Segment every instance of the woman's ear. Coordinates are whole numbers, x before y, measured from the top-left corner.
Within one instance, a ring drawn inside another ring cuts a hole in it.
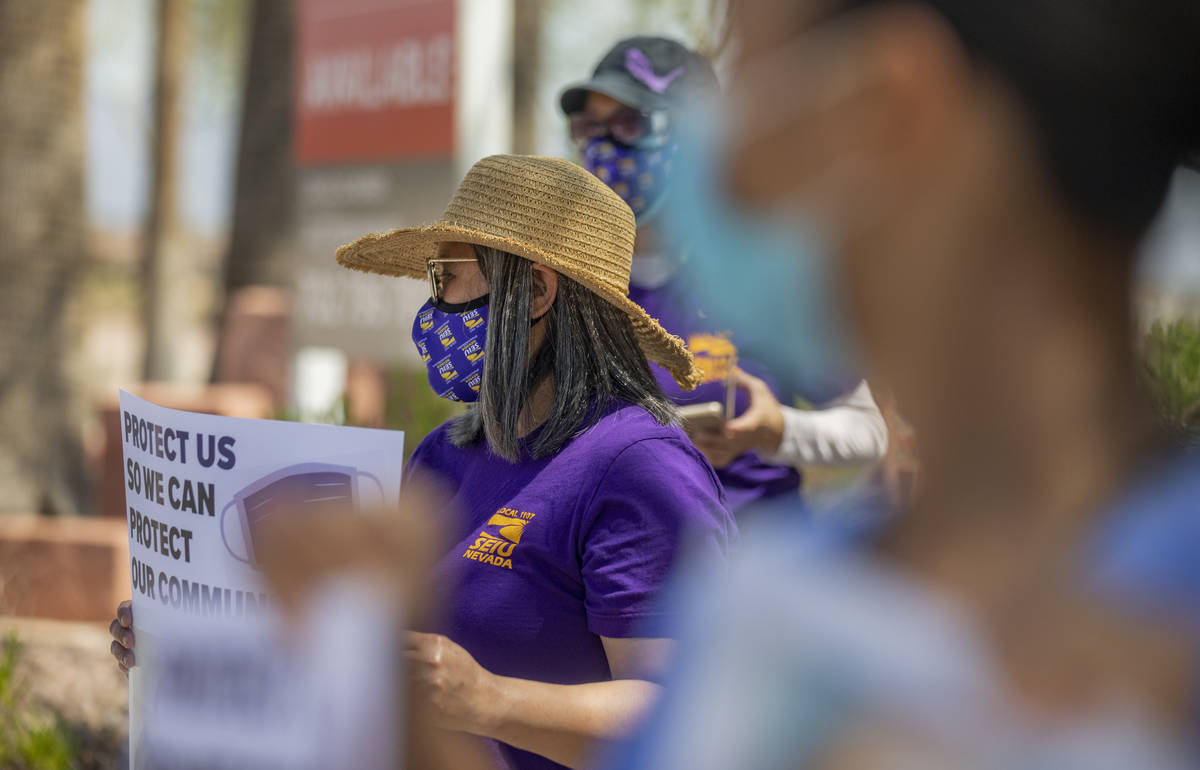
[[[532,264],[533,276],[533,292],[531,312],[531,319],[541,318],[548,312],[553,305],[557,295],[558,275],[554,270],[539,264]]]

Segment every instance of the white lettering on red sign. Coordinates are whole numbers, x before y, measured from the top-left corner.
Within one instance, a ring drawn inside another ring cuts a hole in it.
[[[313,111],[363,110],[370,111],[391,107],[449,104],[453,96],[451,83],[453,40],[449,35],[441,35],[428,40],[404,40],[383,48],[348,48],[317,54],[307,63],[304,80],[305,84],[303,96],[305,107]]]

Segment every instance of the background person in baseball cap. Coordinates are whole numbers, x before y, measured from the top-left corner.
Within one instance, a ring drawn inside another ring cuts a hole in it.
[[[656,219],[667,192],[680,132],[691,103],[719,97],[719,81],[707,58],[675,41],[657,37],[635,37],[620,41],[602,58],[590,79],[564,89],[559,100],[584,166],[611,187],[633,209],[638,227],[629,296],[673,333],[685,339],[704,373],[704,384],[691,392],[680,389],[667,371],[657,366],[654,373],[668,396],[682,407],[720,404],[719,416],[690,420],[689,433],[717,470],[734,511],[755,501],[795,494],[800,482],[799,465],[861,465],[879,460],[886,450],[887,428],[865,382],[836,377],[820,392],[794,392],[780,386],[770,375],[771,361],[756,361],[737,356],[739,340],[721,333],[687,285],[684,249],[663,236]],[[798,399],[826,405],[824,409],[803,412],[790,406]],[[740,255],[728,254],[731,270]]]

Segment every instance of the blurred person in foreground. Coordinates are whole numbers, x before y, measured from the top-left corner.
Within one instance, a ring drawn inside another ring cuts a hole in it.
[[[667,197],[676,150],[687,119],[686,107],[691,101],[719,99],[719,84],[713,68],[703,56],[668,38],[636,37],[618,42],[598,63],[590,80],[567,87],[560,96],[560,107],[569,120],[569,131],[585,166],[628,202],[637,219],[638,231],[630,283],[630,297],[670,331],[684,338],[704,373],[704,382],[694,390],[682,390],[665,368],[654,367],[656,378],[672,401],[681,406],[713,405],[714,414],[684,422],[693,440],[715,466],[734,512],[756,501],[795,495],[800,485],[799,465],[866,467],[882,458],[887,448],[887,427],[867,385],[832,369],[820,372],[800,386],[783,388],[772,375],[772,355],[755,358],[740,353],[739,347],[753,332],[743,329],[731,337],[716,324],[689,284],[688,252],[659,228],[658,221]],[[766,328],[752,336],[770,335],[775,341],[804,345],[786,328]],[[736,247],[727,253],[727,269],[735,272],[746,255]],[[792,407],[798,396],[823,407],[805,411]]]
[[[700,570],[681,594],[692,605],[664,696],[646,728],[612,762],[620,768],[1169,768],[1198,766],[1196,631],[1200,621],[1200,456],[1171,448],[1139,386],[1131,283],[1138,246],[1164,200],[1174,168],[1200,145],[1200,5],[1190,0],[1055,0],[953,0],[764,2],[741,4],[743,48],[724,134],[701,136],[680,167],[678,223],[696,238],[693,263],[715,293],[740,299],[733,323],[802,327],[804,308],[785,301],[800,292],[836,297],[870,376],[892,388],[921,439],[923,486],[912,508],[747,531],[733,570],[717,581]],[[744,243],[743,284],[732,285],[712,244]],[[721,165],[705,164],[717,141],[727,149]]]
[[[449,542],[429,574],[442,602],[431,611],[438,634],[411,632],[405,653],[419,709],[427,710],[434,727],[491,738],[494,766],[517,768],[579,767],[598,741],[619,734],[643,713],[658,691],[649,680],[673,642],[641,635],[643,626],[664,612],[658,595],[685,540],[698,558],[720,565],[737,532],[714,472],[676,424],[675,413],[650,371],[648,356],[670,371],[681,387],[694,386],[700,376],[687,349],[626,297],[635,230],[633,214],[617,195],[581,168],[561,159],[494,155],[478,162],[463,179],[440,223],[365,236],[337,250],[338,263],[351,269],[430,281],[430,300],[417,312],[412,338],[427,366],[430,385],[444,397],[471,404],[466,414],[441,426],[420,442],[406,470],[406,484],[420,474],[451,491],[434,509]],[[385,565],[394,537],[321,537],[324,529],[371,532],[380,522],[314,521],[309,516],[290,531],[275,531],[273,581],[333,562],[349,567]],[[131,613],[124,606],[113,624],[113,652],[124,667],[132,663]],[[317,555],[303,541],[323,543]],[[279,547],[291,536],[296,548]]]

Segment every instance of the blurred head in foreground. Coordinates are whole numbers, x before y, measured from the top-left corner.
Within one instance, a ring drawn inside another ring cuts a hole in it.
[[[1084,547],[1149,469],[1159,440],[1137,381],[1130,282],[1138,246],[1164,200],[1174,169],[1200,145],[1200,6],[1187,0],[1060,0],[1054,3],[927,0],[902,3],[846,0],[839,2],[762,2],[741,5],[742,53],[733,82],[724,176],[729,192],[753,215],[790,227],[823,245],[835,294],[871,374],[892,387],[920,437],[927,484],[916,510],[883,538],[885,551],[966,595],[985,614],[1002,620],[994,631],[1020,683],[1060,703],[1094,696],[1098,671],[1118,672],[1103,661],[1125,660],[1115,678],[1147,684],[1174,707],[1188,700],[1169,646],[1081,598],[1078,568],[1104,568],[1126,557],[1087,554]],[[793,269],[747,254],[746,267],[764,287]],[[1164,498],[1143,500],[1142,511],[1171,505]]]
[[[892,387],[920,438],[924,486],[911,510],[898,517],[819,522],[807,532],[778,528],[746,536],[740,568],[694,589],[697,607],[677,674],[643,749],[653,761],[621,767],[1178,767],[1176,737],[1190,750],[1196,744],[1196,612],[1200,599],[1200,458],[1159,461],[1158,437],[1137,384],[1130,288],[1137,247],[1163,200],[1174,169],[1200,141],[1200,6],[1190,0],[1008,0],[757,1],[738,4],[741,51],[722,114],[724,134],[681,165],[681,199],[699,189],[705,157],[723,201],[694,196],[678,219],[696,235],[692,264],[715,291],[738,296],[735,330],[759,327],[779,347],[795,347],[796,330],[833,322],[809,298],[837,305],[870,377]],[[716,270],[722,250],[705,248],[721,240],[742,246],[734,269]],[[1163,762],[1128,759],[1157,753],[1160,730],[1171,735]],[[827,362],[810,355],[791,359],[800,375]]]
[[[948,440],[966,411],[989,403],[995,442],[1007,441],[1041,411],[1048,394],[1071,390],[1091,398],[1097,381],[1132,391],[1129,285],[1136,248],[1163,201],[1175,166],[1200,143],[1200,6],[1188,0],[1059,0],[1053,3],[968,0],[767,2],[742,5],[742,55],[730,93],[731,152],[724,169],[731,189],[749,208],[804,224],[834,256],[837,293],[872,373],[892,385],[925,442]],[[1038,358],[1052,347],[1068,354],[1056,362]],[[1013,367],[1029,377],[1022,387],[1012,387]]]

